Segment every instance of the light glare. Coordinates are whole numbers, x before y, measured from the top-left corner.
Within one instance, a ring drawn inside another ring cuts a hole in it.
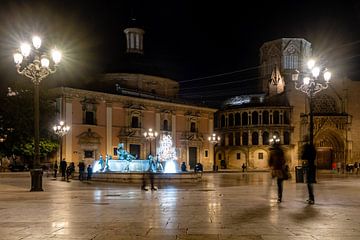
[[[331,78],[331,72],[327,71],[324,73],[324,79],[327,83]]]
[[[20,65],[23,59],[23,55],[19,53],[16,53],[12,56],[14,56],[14,62],[18,65],[19,63]]]
[[[41,61],[41,66],[45,68],[48,68],[50,63],[49,59],[45,58],[42,58]]]
[[[24,57],[28,57],[30,55],[31,49],[30,45],[27,43],[22,43],[20,47],[21,53]]]
[[[34,45],[35,49],[39,49],[41,45],[42,42],[40,37],[38,36],[34,36],[32,39],[33,47]]]
[[[314,59],[310,59],[307,63],[308,68],[311,70],[315,65],[315,60]]]
[[[52,57],[55,64],[58,64],[61,60],[62,55],[61,52],[55,49],[53,50],[52,51]]]

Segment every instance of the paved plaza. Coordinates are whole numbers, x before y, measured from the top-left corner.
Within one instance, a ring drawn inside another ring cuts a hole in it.
[[[316,205],[306,205],[307,189],[305,184],[295,183],[295,179],[285,182],[283,200],[280,204],[276,202],[276,185],[267,172],[233,173],[205,173],[201,183],[164,184],[158,185],[158,191],[141,191],[139,184],[84,182],[74,180],[67,182],[44,177],[44,192],[29,192],[30,179],[27,174],[0,173],[0,239],[63,239],[103,239],[107,240],[118,239],[207,239],[237,239],[266,240],[273,239],[277,240],[290,239],[302,240],[319,239],[328,239],[351,240],[360,239],[360,175],[319,174],[318,182],[315,186]]]

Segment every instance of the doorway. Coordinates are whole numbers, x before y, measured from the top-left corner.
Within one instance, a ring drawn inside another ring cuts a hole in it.
[[[197,147],[189,147],[189,163],[190,169],[194,169],[195,166],[197,162]]]

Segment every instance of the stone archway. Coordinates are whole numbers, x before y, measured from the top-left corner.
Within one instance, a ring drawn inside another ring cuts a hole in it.
[[[334,131],[328,129],[321,132],[316,136],[314,141],[317,151],[317,156],[316,161],[318,169],[331,169],[332,163],[343,162],[344,156],[344,148],[345,150],[344,142],[339,134]]]

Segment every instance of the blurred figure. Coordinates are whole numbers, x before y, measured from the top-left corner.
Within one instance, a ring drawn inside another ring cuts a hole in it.
[[[181,167],[181,171],[186,172],[187,170],[186,163],[184,162],[182,162]]]
[[[284,173],[283,169],[285,168],[285,164],[286,162],[284,157],[284,153],[279,144],[278,143],[274,143],[272,148],[270,149],[269,166],[270,166],[272,170],[271,175],[272,173],[272,177],[277,179],[278,195],[278,200],[277,200],[279,203],[282,202],[283,186],[284,177]]]
[[[315,202],[314,196],[313,183],[316,183],[316,168],[315,164],[316,154],[316,150],[313,144],[307,143],[303,146],[302,156],[301,157],[302,159],[307,161],[306,168],[306,176],[308,191],[309,197],[307,201],[310,204],[314,204]]]
[[[78,165],[79,171],[79,180],[81,181],[85,180],[84,179],[85,165],[83,161],[80,161]]]
[[[58,164],[56,160],[53,167],[54,175],[55,180],[57,177],[58,168]]]
[[[92,174],[92,169],[91,165],[88,165],[87,170],[87,180],[91,180]]]

